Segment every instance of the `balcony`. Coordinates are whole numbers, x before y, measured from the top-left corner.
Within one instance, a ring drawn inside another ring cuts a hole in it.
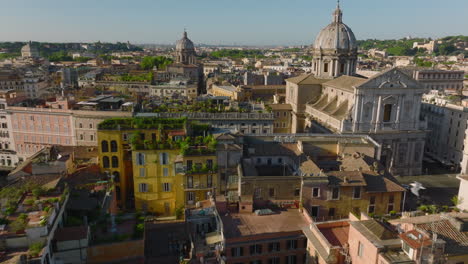
[[[188,184],[183,184],[183,187],[185,191],[189,191],[206,190],[212,190],[214,188],[213,185],[208,185],[203,183],[203,184],[198,183],[194,183],[194,184],[189,186]]]

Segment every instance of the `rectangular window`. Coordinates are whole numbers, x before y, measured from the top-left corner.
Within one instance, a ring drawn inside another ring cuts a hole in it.
[[[136,158],[137,156],[137,164],[140,165],[145,165],[145,154],[141,153],[137,153]]]
[[[296,255],[289,255],[291,256],[286,256],[286,260],[285,258],[286,262],[284,263],[289,264],[297,264],[296,259]]]
[[[195,193],[193,192],[188,192],[187,195],[187,201],[189,202],[193,202],[195,199]]]
[[[148,184],[144,183],[140,183],[139,186],[139,192],[148,192]]]
[[[168,177],[169,175],[169,168],[163,168],[163,175],[164,177]]]
[[[332,194],[331,199],[334,200],[338,200],[339,198],[340,191],[339,187],[333,187],[332,190]]]
[[[160,158],[161,159],[160,162],[161,165],[167,165],[169,162],[169,157],[168,153],[161,153]]]
[[[297,242],[299,241],[295,240],[287,240],[287,249],[297,249]]]
[[[312,196],[313,198],[317,198],[320,197],[320,188],[318,187],[313,187],[312,190]]]
[[[163,191],[166,192],[170,192],[171,190],[171,188],[170,183],[163,183]]]
[[[193,166],[193,161],[191,160],[187,160],[187,170],[191,170]]]
[[[358,250],[357,255],[361,257],[363,256],[364,245],[359,241],[358,244]]]
[[[187,176],[187,188],[193,188],[193,176]]]
[[[280,258],[278,257],[275,257],[268,259],[268,264],[280,264]]]
[[[324,72],[327,73],[328,71],[328,65],[329,67],[328,63],[324,63]]]
[[[269,243],[268,246],[268,251],[271,252],[275,252],[280,251],[280,243],[278,242],[272,242],[274,243]]]
[[[335,208],[329,208],[328,216],[330,217],[334,217],[335,215]]]
[[[256,244],[255,245],[251,245],[250,248],[250,255],[258,255],[262,253],[262,245]]]
[[[211,170],[212,168],[213,170],[213,160],[209,159],[211,160],[207,160],[207,168]]]
[[[146,176],[145,171],[146,173],[146,169],[144,168],[140,168],[139,171],[139,176],[141,177],[145,177]]]
[[[353,189],[353,199],[360,199],[361,197],[361,187],[359,186],[355,186]]]
[[[241,247],[237,247],[235,248],[231,248],[231,255],[234,257],[238,257],[243,256],[243,248]]]

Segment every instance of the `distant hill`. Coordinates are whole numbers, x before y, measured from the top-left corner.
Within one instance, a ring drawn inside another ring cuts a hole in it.
[[[363,50],[376,49],[382,50],[386,50],[390,56],[407,56],[424,55],[426,54],[424,49],[413,49],[413,42],[428,42],[432,39],[414,38],[410,39],[404,38],[406,39],[390,40],[379,40],[375,39],[361,40],[358,41],[359,48]],[[443,41],[443,44],[440,44],[434,55],[457,55],[463,53],[468,57],[468,51],[462,50],[458,50],[455,45],[460,42],[468,42],[468,36],[448,36],[443,38],[438,39],[438,41]]]

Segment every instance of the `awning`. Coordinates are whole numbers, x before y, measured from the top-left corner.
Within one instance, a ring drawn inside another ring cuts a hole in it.
[[[220,233],[218,232],[213,232],[206,234],[206,244],[209,245],[215,244],[221,242],[222,242],[222,237]]]

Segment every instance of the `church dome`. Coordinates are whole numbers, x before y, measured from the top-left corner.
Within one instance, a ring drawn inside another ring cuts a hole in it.
[[[342,12],[339,5],[333,14],[333,22],[323,29],[321,31],[318,35],[315,41],[314,45],[314,49],[323,49],[352,50],[357,50],[357,45],[355,36],[351,29],[347,25],[342,22]]]
[[[194,49],[194,45],[192,41],[187,37],[187,33],[188,32],[184,31],[183,38],[177,41],[176,46],[176,50],[192,50]]]

